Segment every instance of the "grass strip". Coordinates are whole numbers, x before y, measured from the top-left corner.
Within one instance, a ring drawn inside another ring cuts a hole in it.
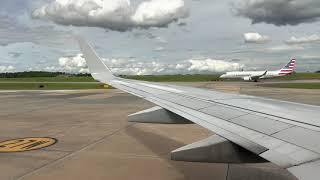
[[[320,89],[320,83],[274,83],[270,84],[264,84],[258,85],[264,87],[281,88],[288,88],[305,89]]]
[[[27,83],[16,83],[12,82],[8,83],[2,83],[4,82],[0,83],[0,89],[3,90],[57,90],[80,89],[109,89],[113,87],[110,87],[110,86],[98,83],[39,83],[35,82]]]

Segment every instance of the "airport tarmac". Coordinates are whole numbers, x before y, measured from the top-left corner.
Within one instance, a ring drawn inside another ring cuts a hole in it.
[[[100,179],[121,180],[135,179],[172,180],[183,179],[220,180],[277,179],[290,180],[295,179],[291,174],[271,163],[251,164],[231,164],[179,162],[170,160],[170,151],[185,145],[207,137],[213,133],[194,124],[180,125],[136,124],[127,122],[127,115],[153,106],[151,103],[115,89],[107,90],[55,91],[6,91],[0,92],[0,141],[32,137],[45,137],[57,139],[56,143],[44,148],[30,151],[0,153],[0,180],[13,179],[38,180],[49,179],[65,179],[96,180]],[[285,89],[256,87],[255,83],[241,82],[205,82],[203,83],[179,83],[186,85],[190,85],[207,88],[213,88],[224,91],[276,98],[298,102],[320,105],[320,90],[303,90]]]

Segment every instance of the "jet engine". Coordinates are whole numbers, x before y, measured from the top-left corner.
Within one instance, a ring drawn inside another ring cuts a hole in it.
[[[243,80],[246,81],[252,81],[252,78],[249,76],[245,77],[243,77]]]

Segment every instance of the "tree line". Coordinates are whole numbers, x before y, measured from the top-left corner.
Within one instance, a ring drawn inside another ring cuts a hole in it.
[[[73,73],[59,72],[55,72],[37,71],[28,71],[24,72],[12,72],[0,73],[0,78],[21,78],[38,77],[55,77],[60,76],[77,77],[90,77],[91,75],[87,73]]]

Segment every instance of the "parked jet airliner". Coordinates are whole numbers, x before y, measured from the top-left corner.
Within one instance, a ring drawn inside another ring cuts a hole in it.
[[[320,178],[320,107],[259,97],[225,93],[216,91],[183,86],[126,79],[120,77],[114,76],[108,67],[97,55],[90,45],[86,43],[83,39],[79,38],[79,44],[92,76],[95,79],[131,94],[142,98],[156,105],[154,107],[129,115],[128,120],[132,122],[178,124],[195,123],[215,133],[214,135],[202,140],[179,148],[171,152],[171,159],[181,161],[225,163],[253,163],[269,161],[274,163],[279,166],[286,169],[301,180],[315,180]],[[290,62],[287,68],[291,68],[292,64]]]
[[[281,69],[280,70],[270,71],[243,71],[227,72],[227,73],[220,76],[220,78],[232,79],[233,78],[242,79],[246,81],[257,81],[260,79],[272,78],[275,77],[286,76],[290,75],[294,72],[296,60],[295,58],[292,58],[288,64]]]

